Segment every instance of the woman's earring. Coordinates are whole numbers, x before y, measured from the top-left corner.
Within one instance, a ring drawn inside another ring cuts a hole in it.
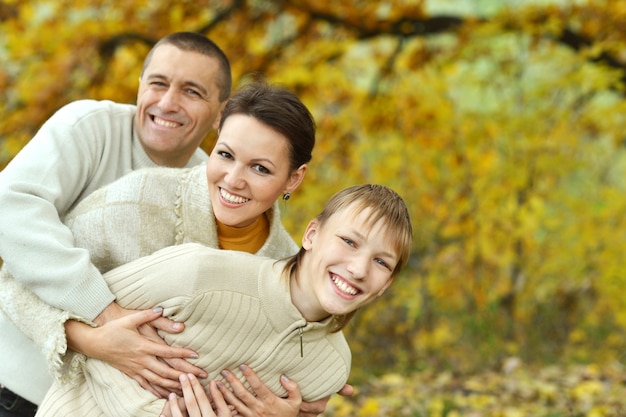
[[[291,194],[288,192],[286,192],[283,196],[283,200],[286,201],[290,199]]]

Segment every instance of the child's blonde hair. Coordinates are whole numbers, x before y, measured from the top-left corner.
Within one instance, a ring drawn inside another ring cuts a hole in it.
[[[356,213],[369,209],[369,215],[367,221],[369,225],[373,225],[382,220],[385,225],[385,237],[390,243],[399,257],[398,261],[392,273],[392,277],[397,275],[408,261],[412,244],[413,231],[408,209],[403,199],[394,191],[388,187],[376,184],[366,184],[348,187],[334,194],[328,201],[320,214],[315,217],[321,226],[334,214],[342,210],[349,209]],[[287,277],[297,272],[302,258],[306,251],[302,247],[297,254],[289,259],[285,267]],[[331,328],[333,332],[343,329],[356,312],[356,311],[343,315],[336,315],[332,317],[334,322]]]

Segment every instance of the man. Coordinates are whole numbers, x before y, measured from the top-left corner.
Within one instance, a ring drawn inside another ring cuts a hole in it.
[[[73,247],[73,236],[60,220],[73,206],[91,192],[135,169],[155,166],[186,167],[195,165],[207,160],[207,154],[198,148],[205,136],[218,125],[220,113],[230,94],[232,81],[229,61],[220,48],[204,36],[196,33],[181,32],[169,35],[159,41],[146,57],[140,79],[136,106],[103,101],[82,100],[65,106],[49,119],[35,136],[0,174],[0,256],[4,263],[3,267],[28,286],[48,304],[93,319],[98,325],[125,314],[113,302],[114,298],[99,272],[91,263],[87,251]],[[32,415],[51,383],[45,360],[37,347],[0,312],[0,417]]]

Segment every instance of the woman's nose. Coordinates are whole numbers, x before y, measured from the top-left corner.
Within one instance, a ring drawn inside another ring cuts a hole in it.
[[[241,167],[233,167],[225,174],[224,180],[229,187],[236,188],[243,188],[245,184],[244,176]]]

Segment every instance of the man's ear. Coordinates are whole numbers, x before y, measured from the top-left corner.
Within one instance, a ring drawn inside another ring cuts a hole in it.
[[[310,250],[317,235],[318,230],[319,226],[319,221],[316,219],[312,219],[309,223],[303,235],[302,242],[302,247],[306,250]]]
[[[220,122],[223,115],[224,108],[226,104],[226,101],[225,101],[220,104],[220,109],[217,116],[214,121],[212,127],[213,129],[217,131],[219,128]]]

